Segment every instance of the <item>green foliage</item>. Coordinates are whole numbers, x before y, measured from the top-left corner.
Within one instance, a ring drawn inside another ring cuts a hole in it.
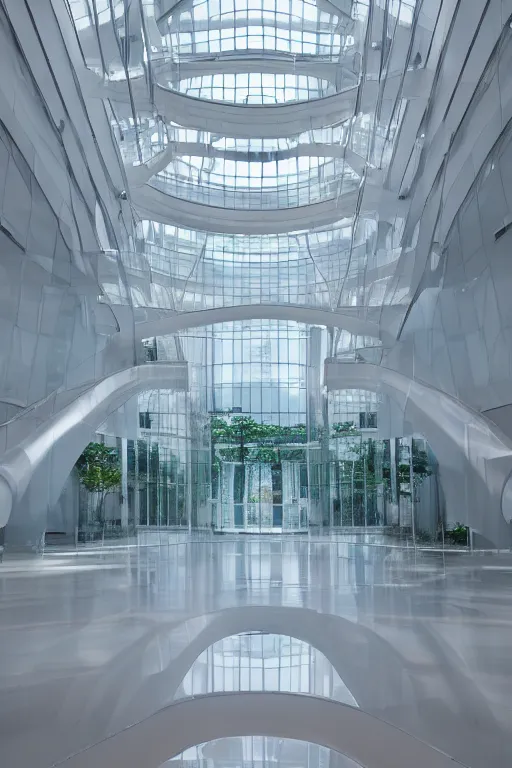
[[[215,478],[217,478],[221,462],[252,463],[269,464],[277,468],[282,461],[306,462],[305,448],[289,448],[290,445],[307,443],[307,429],[305,424],[298,424],[291,426],[283,426],[258,423],[252,417],[244,416],[234,416],[229,420],[217,417],[211,417],[211,438],[213,447],[212,470]]]
[[[266,446],[292,443],[305,443],[307,439],[307,432],[306,425],[302,424],[291,426],[283,426],[258,423],[252,417],[244,416],[233,416],[230,421],[217,417],[211,417],[211,438],[213,444],[221,444],[241,446],[246,444]],[[270,454],[263,451],[257,461],[262,460],[267,463],[270,461]],[[243,451],[245,460],[245,449],[239,448]],[[222,449],[221,454],[229,449]]]
[[[250,456],[250,461],[258,463],[275,464],[278,462],[278,451],[270,447],[261,447]]]
[[[413,484],[418,489],[424,479],[432,475],[433,471],[430,465],[427,452],[419,447],[416,441],[412,440],[412,458]],[[411,476],[409,463],[400,463],[397,468],[397,480],[399,484],[410,484]],[[389,450],[389,441],[387,441],[388,447],[384,456],[382,471],[383,478],[389,486],[391,482],[391,470]],[[409,495],[411,493],[400,490],[401,495]]]
[[[289,461],[293,462],[306,463],[307,460],[306,455],[306,450],[303,448],[284,448],[279,450],[279,456],[281,461]]]
[[[100,443],[91,442],[86,447],[79,458],[76,465],[80,481],[87,491],[105,494],[109,493],[119,487],[121,480],[121,473],[116,449],[108,447]]]
[[[457,522],[452,529],[445,531],[445,537],[454,544],[457,544],[465,546],[468,545],[468,530],[466,526],[459,522]]]
[[[426,451],[418,448],[416,441],[413,440],[412,460],[413,472],[414,476],[421,482],[424,478],[433,475],[432,469],[429,463],[428,455]]]
[[[343,422],[339,423],[332,424],[331,428],[333,437],[348,436],[353,436],[361,434],[356,427],[353,422]]]
[[[248,460],[249,456],[249,449],[241,446],[237,446],[235,447],[219,449],[219,454],[221,461],[233,462],[244,462]]]
[[[389,448],[383,455],[380,478],[376,465],[376,445],[374,440],[368,439],[350,446],[350,453],[356,458],[338,460],[339,467],[338,471],[342,482],[350,482],[353,487],[365,487],[367,492],[373,490],[383,483],[389,488],[391,484],[391,470],[389,454]],[[418,488],[426,477],[432,475],[432,469],[428,460],[428,454],[413,441],[412,463],[414,488]],[[411,476],[409,463],[403,463],[397,466],[397,482],[401,485],[410,484]],[[410,491],[400,489],[400,495],[405,496],[410,495]]]
[[[429,464],[427,452],[417,447],[416,442],[413,440],[412,461],[413,483],[417,489],[425,478],[432,475],[432,469]],[[410,464],[404,463],[399,465],[397,470],[398,480],[399,484],[409,484],[411,480]],[[409,495],[407,492],[401,491],[401,495]]]

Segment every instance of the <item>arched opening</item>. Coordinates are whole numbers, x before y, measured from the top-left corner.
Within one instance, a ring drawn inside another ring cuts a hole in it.
[[[252,631],[229,636],[219,640],[204,650],[194,662],[184,678],[176,694],[175,698],[222,692],[259,691],[299,693],[322,696],[356,707],[357,702],[329,660],[318,649],[306,642],[291,636],[273,633]]]
[[[189,765],[193,764],[203,768],[207,765],[217,768],[229,768],[254,766],[259,768],[270,763],[283,768],[322,768],[326,766],[330,768],[356,768],[360,765],[346,756],[322,746],[302,741],[264,736],[245,736],[219,739],[194,746],[165,762],[160,768],[184,768]]]

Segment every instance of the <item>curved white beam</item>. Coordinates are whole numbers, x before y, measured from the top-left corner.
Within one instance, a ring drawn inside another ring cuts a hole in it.
[[[358,93],[358,85],[348,88],[330,96],[308,101],[287,102],[282,104],[262,105],[236,104],[193,97],[158,84],[154,87],[154,105],[149,98],[149,90],[144,77],[130,78],[130,91],[126,80],[106,82],[94,73],[88,72],[84,82],[89,96],[107,99],[130,106],[130,92],[138,110],[153,113],[155,108],[167,121],[189,128],[235,138],[282,138],[299,134],[313,129],[340,124],[353,117]],[[364,87],[364,94],[368,93],[368,104],[374,99],[377,92],[376,83],[370,82]]]
[[[348,166],[357,174],[361,176],[366,166],[366,160],[356,153],[340,144],[328,143],[302,143],[288,149],[280,149],[273,152],[263,152],[222,149],[209,144],[197,142],[173,142],[146,162],[135,166],[128,164],[125,168],[130,187],[141,186],[167,167],[174,158],[182,156],[209,157],[248,162],[255,161],[265,163],[296,157],[345,158]]]
[[[174,71],[170,79],[174,81],[210,74],[231,74],[259,72],[264,73],[302,75],[311,76],[338,84],[339,88],[357,85],[358,76],[338,62],[325,60],[317,56],[297,56],[277,51],[270,52],[266,50],[259,51],[251,49],[247,55],[240,55],[240,51],[231,56],[226,54],[220,58],[214,54],[210,54],[203,56],[196,55],[193,60],[181,62],[177,64],[171,61],[165,66],[168,70],[174,66]],[[157,75],[161,75],[164,68],[157,64]]]
[[[366,164],[366,160],[339,143],[323,143],[315,142],[299,144],[286,149],[279,149],[269,152],[234,150],[218,148],[210,144],[195,142],[171,142],[167,151],[171,155],[170,159],[177,155],[212,157],[218,157],[232,160],[257,161],[264,163],[300,156],[329,158],[334,157],[343,159],[346,155],[359,158],[359,162]]]
[[[69,758],[66,762],[67,768],[126,768],[159,768],[171,758],[195,745],[221,738],[243,736],[255,733],[271,737],[292,739],[319,744],[344,755],[366,768],[451,768],[460,763],[403,731],[356,708],[318,697],[289,693],[227,693],[198,696],[175,703],[152,716]]]
[[[301,231],[317,227],[327,226],[354,215],[358,197],[357,188],[319,202],[296,207],[260,209],[244,208],[235,209],[205,204],[176,197],[149,184],[131,189],[131,201],[140,217],[167,224],[211,232],[248,235],[255,234],[275,234]]]
[[[0,458],[0,527],[5,526],[13,508],[25,494],[35,473],[43,471],[46,484],[45,493],[39,500],[39,510],[46,507],[47,499],[57,501],[65,481],[88,439],[109,414],[138,392],[158,387],[182,390],[188,388],[186,363],[148,363],[120,371],[101,380],[60,409],[56,404],[56,411],[41,422],[37,407],[31,408],[0,428],[3,443],[9,445],[9,433],[18,433],[20,418],[33,423],[32,428],[23,440],[6,451]]]
[[[190,33],[207,32],[211,30],[223,30],[244,29],[251,25],[262,24],[266,21],[262,15],[259,22],[255,20],[254,16],[243,15],[243,11],[238,11],[234,17],[215,14],[208,18],[196,19],[186,18],[171,19],[169,26],[169,32]],[[281,15],[273,20],[272,29],[282,29],[300,33],[304,32],[313,34],[320,33],[333,35],[334,29],[333,22],[316,19],[299,18],[293,15],[286,14],[287,18],[283,19]]]
[[[360,316],[365,309],[348,307],[338,311],[295,304],[243,304],[243,305],[219,307],[210,309],[176,313],[155,312],[156,318],[135,324],[135,337],[141,339],[172,334],[182,330],[226,322],[255,319],[266,319],[287,320],[308,324],[342,328],[356,335],[371,336],[379,338],[381,334],[379,325]]]
[[[343,219],[352,217],[357,209],[359,214],[378,212],[381,221],[393,221],[395,217],[403,214],[407,208],[407,201],[399,200],[395,192],[383,188],[381,173],[376,170],[368,173],[363,188],[353,188],[339,194],[309,205],[295,206],[284,208],[229,208],[192,201],[172,195],[148,183],[131,189],[130,200],[141,218],[208,232],[235,234],[268,234],[295,233],[336,224]]]
[[[351,118],[354,113],[358,91],[357,86],[327,97],[305,102],[295,102],[273,105],[242,105],[195,98],[156,84],[154,93],[155,105],[160,114],[168,120],[183,126],[235,138],[280,138],[298,134],[304,131],[331,125],[337,125]]]
[[[496,546],[512,546],[512,482],[510,478],[512,471],[512,444],[493,423],[463,403],[438,389],[388,368],[376,364],[345,362],[331,360],[326,363],[325,382],[329,390],[357,388],[383,392],[398,404],[404,416],[404,434],[413,432],[423,434],[431,446],[439,462],[439,469],[447,504],[447,511],[452,522],[461,520]]]
[[[125,79],[107,82],[93,72],[88,71],[84,81],[88,96],[108,99],[127,106],[131,117],[131,97],[137,110],[154,114],[154,109],[169,122],[186,127],[234,138],[284,138],[297,135],[314,129],[340,125],[353,117],[356,110],[363,113],[373,112],[380,93],[378,80],[367,80],[358,85],[349,86],[332,95],[313,100],[257,105],[232,103],[193,97],[157,83],[154,89],[154,105],[150,100],[149,88],[145,76],[130,78],[130,90]],[[404,78],[398,75],[391,75],[386,82],[386,99],[383,109],[392,104],[400,92],[404,98],[418,99],[419,95],[428,93],[432,79],[422,70],[407,72]]]

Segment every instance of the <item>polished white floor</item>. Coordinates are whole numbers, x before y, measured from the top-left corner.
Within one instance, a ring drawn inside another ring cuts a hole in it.
[[[0,570],[0,765],[47,768],[186,697],[207,694],[250,691],[287,692],[326,697],[349,705],[350,710],[373,715],[440,749],[471,768],[501,768],[512,764],[512,557],[427,554],[384,545],[374,536],[371,543],[288,537],[253,537],[177,543],[169,534],[157,545],[71,553],[52,553],[24,560],[5,558]],[[308,718],[304,733],[313,733],[315,719],[301,695],[295,719]],[[100,765],[85,752],[80,765]],[[285,708],[290,715],[298,697],[291,697]],[[247,734],[258,733],[253,722],[247,722]],[[210,738],[228,737],[232,733],[217,733]]]

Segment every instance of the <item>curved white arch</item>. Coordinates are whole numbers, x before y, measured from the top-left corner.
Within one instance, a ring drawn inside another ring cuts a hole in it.
[[[311,325],[319,325],[342,328],[356,335],[372,336],[378,338],[383,335],[378,324],[360,316],[365,309],[347,307],[339,311],[302,305],[288,304],[259,304],[255,303],[176,313],[155,311],[151,313],[152,317],[135,325],[135,334],[137,339],[168,335],[182,330],[220,323],[241,320],[262,319],[288,320]]]
[[[154,95],[155,105],[163,117],[186,127],[238,138],[278,138],[297,134],[304,131],[341,123],[353,117],[359,87],[353,87],[324,98],[303,102],[295,102],[273,105],[243,105],[204,100],[177,92],[157,84]]]
[[[44,416],[43,423],[37,406],[31,408],[0,428],[4,444],[9,445],[10,435],[19,433],[19,422],[22,418],[29,423],[28,434],[23,440],[15,444],[0,457],[0,527],[6,526],[13,508],[25,494],[36,472],[44,477],[45,483],[43,489],[38,488],[38,498],[34,505],[40,509],[50,500],[57,500],[67,477],[86,443],[109,414],[138,392],[157,387],[182,390],[187,388],[187,365],[182,363],[149,363],[120,371],[103,379],[81,393],[70,402],[59,408],[59,399],[55,400],[53,413]]]
[[[353,117],[359,87],[352,87],[327,97],[304,102],[294,102],[272,105],[242,105],[201,99],[183,94],[160,85],[156,85],[154,93],[155,106],[160,114],[168,120],[186,127],[232,137],[253,139],[280,138],[317,128],[339,124]]]
[[[153,114],[155,110],[167,121],[185,127],[233,138],[256,139],[275,139],[291,137],[315,129],[340,125],[353,117],[356,109],[360,112],[371,112],[379,95],[379,80],[369,80],[343,89],[331,95],[311,100],[259,105],[230,103],[194,97],[155,82],[152,102],[146,78],[141,76],[130,78],[129,88],[126,80],[106,81],[92,71],[87,71],[83,82],[89,96],[111,100],[121,105],[126,104],[131,112],[131,100],[133,99],[138,110]],[[387,89],[392,89],[396,96],[400,90],[406,98],[417,98],[419,93],[427,92],[431,81],[422,70],[408,72],[405,78],[393,76],[389,79]]]
[[[152,104],[145,78],[141,77],[130,79],[130,90],[126,80],[106,82],[94,73],[88,72],[85,79],[88,95],[128,104],[133,97],[138,110],[153,112],[155,108],[160,115],[170,122],[189,128],[235,138],[258,139],[273,139],[296,135],[306,131],[339,124],[353,117],[360,86],[352,86],[334,94],[313,100],[261,105],[239,104],[202,99],[184,94],[159,84],[155,84]],[[365,103],[369,105],[377,90],[374,83],[370,82],[364,87]]]
[[[199,696],[172,704],[154,715],[68,759],[67,768],[132,768],[160,768],[168,760],[195,745],[220,738],[259,734],[316,743],[345,755],[366,768],[451,768],[461,764],[452,758],[404,732],[356,708],[318,697],[286,693],[228,693]]]
[[[214,58],[209,54],[202,57],[198,55],[192,60],[179,63],[179,70],[175,64],[174,78],[181,80],[198,76],[212,74],[248,73],[257,72],[275,74],[309,75],[341,85],[346,88],[357,85],[358,76],[353,72],[336,61],[329,61],[313,55],[309,56],[295,55],[279,51],[272,51],[269,57],[269,50],[261,50],[251,49],[248,55],[233,55]],[[156,70],[157,76],[161,75],[164,68],[157,65]],[[171,70],[171,61],[165,69]]]
[[[413,430],[424,435],[430,444],[439,462],[439,469],[447,504],[447,511],[452,521],[462,521],[497,546],[509,546],[512,541],[511,510],[512,505],[509,478],[512,472],[512,444],[494,424],[459,400],[429,385],[378,364],[328,361],[326,365],[326,385],[329,390],[357,388],[384,392],[398,404],[404,416],[404,434]]]
[[[299,231],[333,224],[344,218],[353,216],[357,202],[359,193],[357,188],[320,202],[296,207],[272,209],[250,209],[246,208],[234,209],[209,205],[176,197],[148,184],[131,189],[131,201],[140,217],[171,225],[206,231],[233,234],[275,234]]]

